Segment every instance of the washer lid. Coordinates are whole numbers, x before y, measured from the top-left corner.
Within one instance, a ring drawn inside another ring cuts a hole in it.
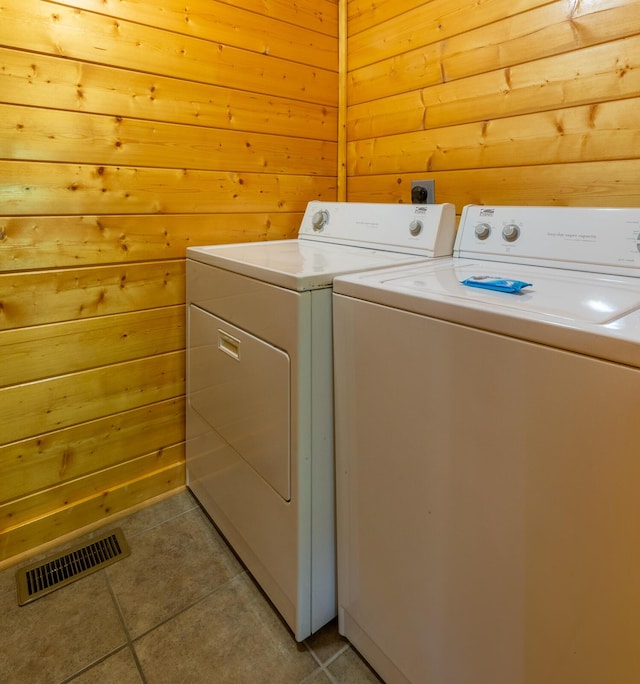
[[[392,265],[408,264],[427,259],[426,257],[387,251],[297,239],[277,241],[222,245],[188,248],[186,257],[214,266],[238,273],[296,291],[303,291],[331,287],[334,277],[348,273],[376,269]]]
[[[615,276],[585,273],[540,267],[524,267],[479,260],[453,259],[450,264],[431,270],[419,270],[415,273],[383,281],[398,291],[412,292],[422,296],[438,295],[459,300],[463,305],[505,309],[507,314],[523,317],[542,315],[546,319],[557,318],[570,324],[578,322],[604,325],[640,307],[640,280]],[[466,278],[481,277],[524,281],[531,284],[517,293],[509,293],[466,286],[462,283]]]
[[[370,274],[358,274],[335,279],[334,292],[400,309],[510,336],[640,366],[640,278],[581,272],[543,267],[526,266],[463,258],[449,258],[441,260]],[[524,281],[532,284],[516,294],[480,289],[463,285],[461,281],[472,276],[486,276]]]

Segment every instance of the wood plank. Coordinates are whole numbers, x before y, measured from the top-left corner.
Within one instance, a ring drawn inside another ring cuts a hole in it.
[[[4,362],[0,374],[0,387],[24,383],[112,364],[185,349],[185,307],[180,305],[38,326],[0,331],[0,348]]]
[[[631,160],[549,165],[434,172],[429,176],[435,180],[437,202],[453,202],[459,214],[466,204],[489,204],[626,207],[639,205],[640,199],[638,181],[640,177],[640,158]],[[349,178],[349,201],[386,202],[410,202],[411,179],[415,179],[415,174],[395,173],[389,175],[355,176]]]
[[[347,128],[350,141],[456,124],[553,109],[563,106],[581,105],[640,95],[640,40],[636,36],[584,49],[415,91],[352,106],[348,111]]]
[[[30,215],[77,214],[203,213],[252,212],[303,212],[311,199],[334,200],[336,193],[336,176],[322,177],[308,175],[278,175],[266,173],[244,173],[209,171],[101,166],[70,165],[50,163],[0,161],[0,205],[5,216]]]
[[[640,3],[630,3],[626,0],[612,0],[607,6],[591,5],[592,13],[577,17],[566,14],[569,10],[564,3],[555,3],[455,37],[441,43],[419,48],[350,72],[349,103],[355,104],[471,76],[518,65],[528,62],[635,35],[640,32]]]
[[[489,0],[476,4],[470,12],[469,6],[456,0],[432,0],[418,5],[383,21],[378,16],[376,22],[366,29],[358,33],[350,34],[348,56],[348,70],[357,69],[377,61],[381,61],[417,48],[448,40],[455,36],[469,32],[526,12],[552,2],[552,0],[520,0],[515,3],[511,0]]]
[[[242,90],[302,100],[337,107],[337,70],[322,69],[203,40],[179,35],[100,15],[33,0],[4,0],[2,10],[4,46],[129,69],[136,71],[222,86],[230,86]]]
[[[258,214],[237,213],[239,214],[98,216],[34,216],[0,217],[0,261],[3,271],[9,271],[120,263],[129,263],[134,261],[184,258],[188,246],[293,238],[297,236],[302,217],[302,213],[284,213]]]
[[[0,274],[0,330],[82,319],[99,316],[184,304],[185,298],[185,260],[170,261],[32,272]]]
[[[582,48],[635,35],[640,32],[640,3],[627,0],[603,0],[603,2],[570,4],[560,1],[523,14],[512,17],[450,39],[445,44],[442,57],[443,80],[448,81],[496,69],[515,65],[549,56],[573,51]]]
[[[640,108],[640,97],[631,99],[498,119],[354,142],[349,145],[349,171],[350,175],[393,173],[399,169],[415,172],[494,167],[508,167],[541,164],[630,159],[640,147],[640,130],[638,126],[638,112]]]
[[[225,0],[226,3],[237,8],[244,8],[261,15],[276,16],[281,20],[297,26],[304,27],[333,36],[337,35],[338,11],[337,0],[308,0],[291,2],[291,0]]]
[[[112,515],[126,510],[138,504],[183,485],[185,478],[185,463],[178,463],[161,470],[150,473],[138,479],[101,492],[94,496],[63,507],[26,523],[3,530],[0,534],[0,559],[4,560],[22,553],[86,526],[105,519]]]
[[[360,140],[412,131],[423,130],[426,106],[425,97],[434,88],[425,88],[351,105],[347,109],[347,138],[350,143]]]
[[[0,157],[15,160],[49,161],[85,164],[114,165],[245,172],[268,172],[278,174],[303,174],[328,176],[335,171],[337,160],[337,143],[264,134],[233,131],[194,126],[142,121],[138,119],[106,116],[0,104]]]
[[[121,0],[107,5],[109,16],[227,45],[327,69],[337,69],[337,35],[328,35],[303,26],[290,24],[275,14],[259,14],[240,6],[235,7],[215,0],[190,0],[188,7],[183,0],[163,0],[161,5],[154,0]],[[105,13],[105,0],[57,0],[57,4],[100,13]]]
[[[99,495],[105,491],[119,486],[123,483],[145,477],[148,473],[173,467],[184,462],[184,443],[158,450],[81,477],[62,483],[55,484],[50,487],[19,498],[12,499],[0,505],[0,530],[23,524],[29,521],[46,515],[50,512]]]
[[[441,66],[441,45],[432,45],[399,55],[383,61],[374,63],[364,67],[350,71],[348,81],[348,101],[350,105],[372,101],[376,99],[413,91],[443,82],[443,76]]]
[[[118,464],[141,455],[159,451],[167,446],[183,442],[185,438],[184,423],[185,400],[183,396],[72,426],[8,444],[0,447],[0,502],[5,502]]]
[[[190,82],[50,56],[28,53],[0,47],[0,90],[6,103],[40,106],[44,103],[50,108],[160,121],[257,132],[268,132],[272,134],[335,141],[337,114],[336,107],[246,92],[232,88]]]
[[[7,444],[40,434],[162,401],[183,395],[185,391],[185,352],[172,352],[165,354],[85,371],[68,375],[0,389],[0,421],[3,427],[0,437],[0,444]]]
[[[349,31],[350,35],[354,35],[388,21],[404,13],[428,4],[423,0],[347,0],[347,12]]]

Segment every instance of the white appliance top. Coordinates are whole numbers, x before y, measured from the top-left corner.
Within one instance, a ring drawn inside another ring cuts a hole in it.
[[[485,207],[470,204],[463,211],[452,258],[388,270],[378,273],[345,276],[334,280],[334,292],[457,323],[596,356],[640,367],[640,209],[571,208],[557,207]],[[480,289],[461,284],[466,278],[478,276],[523,281],[531,284],[517,293]]]
[[[327,202],[313,201],[308,204],[296,239],[193,247],[186,249],[188,258],[297,291],[303,291],[331,286],[336,275],[402,264],[414,263],[422,260],[451,254],[455,235],[455,209],[452,204],[420,205]]]

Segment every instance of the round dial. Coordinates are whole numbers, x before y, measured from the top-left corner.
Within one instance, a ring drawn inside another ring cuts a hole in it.
[[[329,219],[329,215],[328,210],[322,209],[316,212],[315,212],[312,218],[312,226],[314,231],[321,231],[327,223]]]
[[[508,242],[512,242],[516,240],[520,235],[520,231],[519,227],[515,224],[508,224],[503,228],[502,233],[503,238]]]
[[[409,225],[409,229],[412,236],[416,236],[420,234],[423,228],[423,225],[421,221],[417,220],[412,220]]]
[[[483,240],[487,239],[491,232],[491,226],[486,223],[480,223],[475,228],[475,234],[478,239]]]

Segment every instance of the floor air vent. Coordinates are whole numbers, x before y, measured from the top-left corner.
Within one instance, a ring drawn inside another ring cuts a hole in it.
[[[101,569],[129,555],[130,549],[121,529],[118,528],[89,543],[67,550],[61,555],[57,555],[18,570],[16,576],[18,604],[22,606],[66,585]]]

